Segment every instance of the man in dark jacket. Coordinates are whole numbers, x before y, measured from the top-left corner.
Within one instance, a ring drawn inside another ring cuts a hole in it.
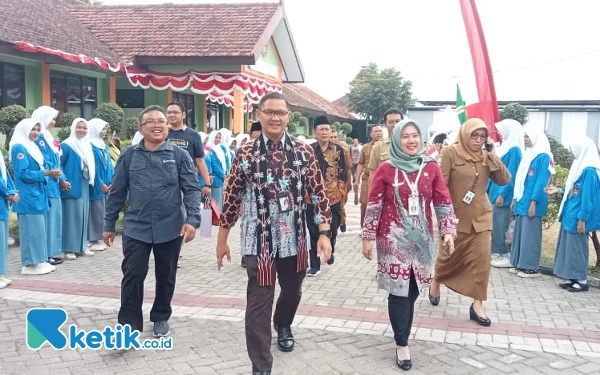
[[[111,246],[115,237],[115,225],[129,192],[129,207],[125,214],[122,240],[124,257],[122,265],[121,306],[118,316],[119,325],[129,324],[133,330],[143,331],[143,318],[142,311],[144,280],[147,274],[150,252],[154,253],[156,286],[155,299],[149,318],[154,323],[153,332],[156,337],[169,335],[170,330],[168,320],[171,315],[171,301],[174,293],[177,264],[182,242],[188,242],[194,239],[196,229],[200,224],[201,187],[198,183],[195,165],[187,151],[167,141],[168,127],[165,111],[160,106],[151,106],[142,111],[139,117],[139,130],[143,137],[139,144],[123,149],[117,162],[111,187],[106,204],[104,242]],[[185,214],[181,208],[183,203]]]

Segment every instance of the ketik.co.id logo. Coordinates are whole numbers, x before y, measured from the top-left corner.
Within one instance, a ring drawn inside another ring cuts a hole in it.
[[[140,343],[140,332],[132,330],[129,325],[118,325],[114,327],[106,326],[102,331],[94,330],[86,331],[77,329],[76,325],[70,325],[66,336],[60,329],[67,322],[68,314],[64,309],[50,308],[36,308],[28,311],[26,318],[26,338],[27,346],[33,350],[39,349],[47,342],[54,348],[59,350],[66,349],[98,349],[102,348],[111,349],[135,349],[168,350],[172,349],[172,338],[162,337],[158,339],[147,339]]]

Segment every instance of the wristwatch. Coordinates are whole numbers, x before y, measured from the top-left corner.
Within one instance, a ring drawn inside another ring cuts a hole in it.
[[[331,238],[332,234],[331,230],[321,230],[323,231],[319,231],[319,235],[323,235],[329,238]]]

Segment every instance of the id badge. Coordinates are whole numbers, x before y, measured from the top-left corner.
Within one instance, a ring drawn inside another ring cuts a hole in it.
[[[465,195],[463,199],[463,202],[467,204],[471,204],[472,201],[475,196],[475,193],[472,191],[468,191]]]
[[[414,196],[410,196],[408,199],[408,203],[409,213],[410,216],[418,216],[419,214],[419,198]]]
[[[280,192],[277,197],[277,201],[279,206],[279,209],[280,213],[283,213],[291,211],[293,207],[292,201],[292,197],[290,193],[286,191],[287,192]]]

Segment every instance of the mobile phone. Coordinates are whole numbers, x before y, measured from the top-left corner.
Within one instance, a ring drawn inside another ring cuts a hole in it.
[[[484,145],[486,150],[489,152],[491,152],[493,148],[493,144],[489,143],[485,143],[485,145]]]
[[[449,255],[450,251],[449,244],[447,243],[446,242],[443,246],[443,248],[446,254]]]

